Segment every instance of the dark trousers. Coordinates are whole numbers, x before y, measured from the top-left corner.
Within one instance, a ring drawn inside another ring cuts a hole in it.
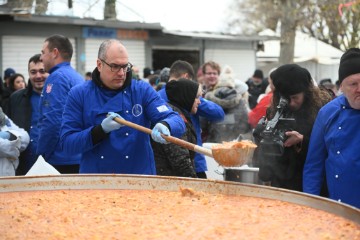
[[[205,172],[198,172],[196,173],[198,178],[200,178],[207,179],[207,176]]]
[[[52,165],[54,168],[62,174],[78,174],[79,172],[79,164],[75,164],[73,165]]]

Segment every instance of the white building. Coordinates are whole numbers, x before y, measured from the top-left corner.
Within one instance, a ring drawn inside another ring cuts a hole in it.
[[[120,39],[128,49],[130,62],[137,66],[141,70],[147,66],[155,70],[170,66],[174,61],[179,59],[187,61],[193,65],[195,71],[205,62],[211,60],[218,62],[221,66],[228,65],[232,67],[239,78],[245,79],[251,75],[256,67],[256,54],[258,43],[270,38],[264,36],[250,36],[195,32],[187,33],[175,31],[167,31],[158,23],[149,23],[86,19],[75,17],[2,13],[0,8],[0,73],[3,73],[6,68],[11,67],[20,73],[27,75],[27,63],[29,58],[40,51],[45,38],[53,34],[61,34],[67,36],[73,44],[74,52],[71,64],[78,72],[83,74],[94,69],[96,65],[97,54],[100,43],[106,39],[113,38]]]
[[[338,70],[340,59],[343,53],[344,52],[330,45],[316,39],[308,35],[298,31],[296,34],[294,57],[294,63],[299,65],[308,69],[314,79],[318,82],[322,79],[330,78],[334,84],[338,77]],[[267,72],[274,67],[278,66],[277,62],[280,54],[280,40],[269,40],[264,42],[264,51],[257,52],[258,67],[263,70],[265,75],[267,76]],[[272,30],[267,30],[261,33],[267,35],[274,35],[274,32],[269,32]]]

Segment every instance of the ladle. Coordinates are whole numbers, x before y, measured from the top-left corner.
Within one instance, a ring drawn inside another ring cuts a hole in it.
[[[203,154],[212,158],[213,158],[212,150],[194,144],[172,136],[167,136],[162,134],[162,137],[167,141],[176,144],[185,148],[201,154]],[[113,120],[120,124],[133,128],[140,131],[148,134],[151,135],[152,130],[148,128],[142,126],[125,120],[125,119],[117,117],[116,116]]]

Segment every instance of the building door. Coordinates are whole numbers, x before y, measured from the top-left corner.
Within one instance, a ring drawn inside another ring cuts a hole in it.
[[[193,67],[196,75],[196,72],[200,65],[200,55],[199,51],[195,50],[178,50],[158,49],[153,49],[152,52],[152,66],[155,71],[163,69],[165,67],[169,67],[177,60],[181,60],[189,62]]]

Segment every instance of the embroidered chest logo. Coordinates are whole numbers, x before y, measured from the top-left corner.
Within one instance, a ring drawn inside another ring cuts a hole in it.
[[[141,105],[139,104],[135,104],[132,109],[132,112],[133,116],[137,117],[141,115],[143,111],[143,109]]]
[[[46,89],[46,93],[50,94],[49,93],[53,90],[52,89],[53,84],[47,84]]]

